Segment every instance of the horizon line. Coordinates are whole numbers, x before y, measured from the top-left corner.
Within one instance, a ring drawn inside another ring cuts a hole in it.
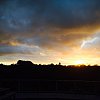
[[[100,66],[100,64],[83,64],[85,63],[81,64],[63,64],[60,62],[56,63],[50,62],[52,63],[42,63],[44,64],[40,63],[35,63],[30,60],[17,60],[17,62],[16,63],[12,63],[8,64],[7,63],[5,64],[1,62],[0,64],[6,65],[10,65],[15,64],[13,65],[17,64],[18,61],[25,61],[25,62],[29,61],[36,65],[53,65],[51,64],[56,65],[69,66],[79,66],[83,65],[88,66]]]

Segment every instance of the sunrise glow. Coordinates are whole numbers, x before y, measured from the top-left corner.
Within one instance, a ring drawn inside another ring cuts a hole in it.
[[[76,64],[74,65],[81,64],[100,64],[100,6],[99,8],[100,1],[98,0],[52,0],[48,1],[44,0],[4,0],[0,2],[1,6],[0,7],[0,39],[0,63],[7,64],[16,63],[19,59],[26,60],[30,60],[34,63],[48,64],[52,63],[57,64],[60,62],[65,65],[72,64]]]
[[[86,64],[87,63],[83,60],[77,60],[73,63],[76,65]]]

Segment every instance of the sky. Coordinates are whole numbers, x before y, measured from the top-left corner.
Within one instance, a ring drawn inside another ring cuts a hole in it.
[[[18,59],[25,60],[30,60],[34,63],[38,63],[45,64],[53,63],[56,64],[60,62],[65,65],[72,64],[82,64],[80,63],[89,64],[100,64],[100,0],[0,0],[0,63],[7,64],[16,63]]]

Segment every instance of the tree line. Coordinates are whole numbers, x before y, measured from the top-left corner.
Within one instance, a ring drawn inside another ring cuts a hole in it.
[[[29,79],[43,79],[60,80],[100,80],[100,66],[96,65],[90,66],[92,65],[80,65],[74,66],[76,65],[72,65],[64,66],[66,65],[61,65],[61,63],[55,65],[52,63],[47,65],[35,64],[30,61],[25,61],[19,60],[16,64],[6,65],[0,64],[0,78],[3,79],[19,79],[23,78],[27,79],[31,78]]]

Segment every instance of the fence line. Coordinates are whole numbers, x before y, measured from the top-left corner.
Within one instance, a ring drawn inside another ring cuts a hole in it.
[[[22,80],[20,79],[21,80],[16,79],[10,80],[12,79],[8,80],[10,79],[0,79],[0,87],[8,88],[12,88],[10,89],[20,92],[30,91],[31,92],[58,92],[63,93],[61,92],[68,93],[75,93],[90,94],[100,94],[100,81],[91,81],[75,80],[39,80],[23,79]]]

